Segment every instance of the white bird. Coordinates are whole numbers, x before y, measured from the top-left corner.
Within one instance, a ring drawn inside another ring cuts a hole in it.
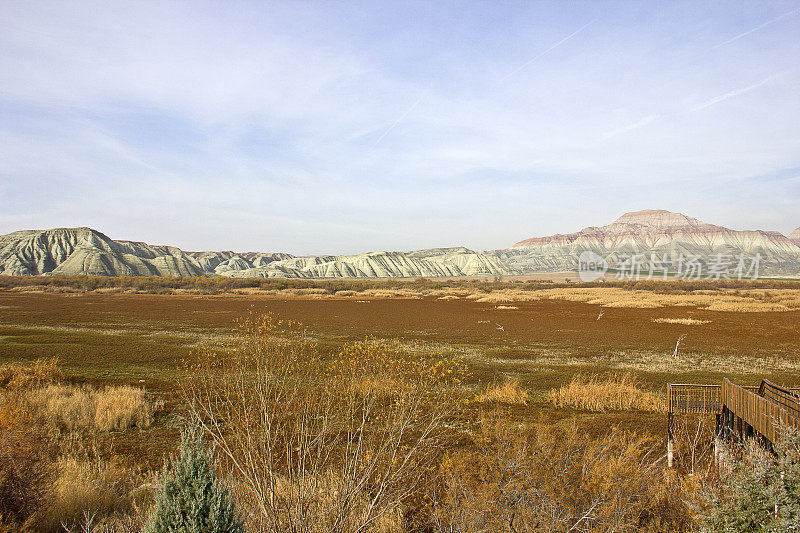
[[[677,357],[680,344],[686,337],[685,333],[679,337],[677,341],[673,355],[673,357]]]
[[[597,317],[598,322],[603,315],[604,315],[604,311],[601,311]]]
[[[498,323],[496,323],[497,328],[495,329],[497,329],[504,332],[504,330],[503,326]]]

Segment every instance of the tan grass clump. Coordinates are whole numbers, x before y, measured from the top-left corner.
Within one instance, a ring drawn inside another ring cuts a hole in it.
[[[685,325],[702,325],[707,324],[711,322],[710,320],[703,320],[688,318],[656,318],[651,320],[656,323],[676,324]]]
[[[476,401],[481,402],[493,402],[509,404],[526,405],[528,401],[528,393],[521,388],[517,379],[507,379],[502,384],[490,386],[481,394],[476,397]]]
[[[519,308],[516,306],[509,306],[503,305],[502,305],[495,306],[495,309],[500,310],[515,310]]]
[[[49,359],[40,359],[28,364],[13,363],[0,365],[0,388],[15,390],[26,389],[52,383],[58,382],[64,379],[64,376],[58,365],[58,360],[54,357]]]
[[[147,500],[149,496],[144,489],[150,485],[137,473],[129,469],[122,469],[107,461],[79,459],[64,456],[58,459],[55,465],[55,473],[48,493],[44,496],[38,509],[27,522],[28,529],[42,532],[85,531],[101,532],[112,531],[139,531],[145,515],[137,500]]]
[[[551,401],[555,407],[573,407],[586,410],[603,412],[607,410],[634,410],[662,412],[666,412],[666,403],[663,396],[654,392],[644,389],[634,374],[626,371],[623,375],[615,374],[607,375],[603,378],[596,375],[586,376],[579,374],[574,376],[570,383],[550,392]]]
[[[352,290],[340,290],[335,292],[335,296],[342,297],[349,297],[357,295],[356,291]]]
[[[160,402],[150,402],[143,389],[127,386],[114,386],[99,390],[95,390],[90,387],[82,387],[63,385],[51,385],[28,391],[21,400],[33,422],[69,430],[82,429],[93,429],[102,431],[123,430],[131,427],[146,428],[152,423],[154,413],[160,406]]]
[[[526,291],[515,289],[504,289],[500,290],[495,290],[488,293],[476,293],[465,296],[478,302],[497,303],[505,303],[525,301],[534,301],[542,299],[532,291]]]
[[[781,303],[772,303],[756,301],[719,301],[709,305],[705,310],[714,311],[739,312],[783,312],[791,310],[789,307]]]

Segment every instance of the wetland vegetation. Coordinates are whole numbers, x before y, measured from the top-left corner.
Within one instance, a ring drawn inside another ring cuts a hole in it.
[[[0,278],[0,384],[3,394],[0,451],[0,525],[10,531],[137,531],[146,525],[162,482],[163,457],[176,454],[182,428],[198,429],[248,531],[691,531],[700,529],[713,506],[708,495],[724,493],[723,474],[712,463],[713,418],[681,417],[676,426],[676,469],[665,468],[665,384],[672,382],[716,383],[726,376],[741,384],[756,384],[764,377],[789,386],[800,385],[800,287],[795,282],[639,282],[586,285],[539,282],[336,281],[94,278]]]

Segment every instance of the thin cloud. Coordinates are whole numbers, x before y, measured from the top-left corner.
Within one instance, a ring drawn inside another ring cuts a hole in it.
[[[603,138],[610,138],[633,130],[642,127],[660,119],[663,116],[660,114],[656,114],[647,116],[636,122],[629,125],[605,132],[603,135]]]
[[[785,18],[800,12],[800,8],[783,14],[757,26],[730,39],[726,41],[715,46],[714,48],[718,48],[727,45],[740,39],[775,23]]]
[[[498,83],[501,83],[517,74],[532,63],[555,49],[568,41],[577,35],[596,21],[592,20],[581,27],[569,35],[557,42],[547,49],[531,58],[515,69],[500,79]]]
[[[385,130],[383,134],[378,137],[374,143],[373,146],[378,144],[387,135],[405,118],[413,111],[422,100],[424,96],[420,96],[406,111]]]
[[[714,105],[732,98],[740,96],[749,92],[766,84],[775,78],[777,75],[772,75],[757,83],[719,95],[694,108],[693,111],[697,111],[702,110]]]

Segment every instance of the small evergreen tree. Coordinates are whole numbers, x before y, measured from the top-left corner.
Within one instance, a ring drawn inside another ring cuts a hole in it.
[[[182,431],[179,457],[173,458],[170,466],[166,459],[162,487],[156,497],[153,513],[144,529],[145,533],[241,533],[243,529],[242,523],[234,509],[234,505],[229,492],[215,476],[212,452],[204,448],[201,435],[195,431]]]

